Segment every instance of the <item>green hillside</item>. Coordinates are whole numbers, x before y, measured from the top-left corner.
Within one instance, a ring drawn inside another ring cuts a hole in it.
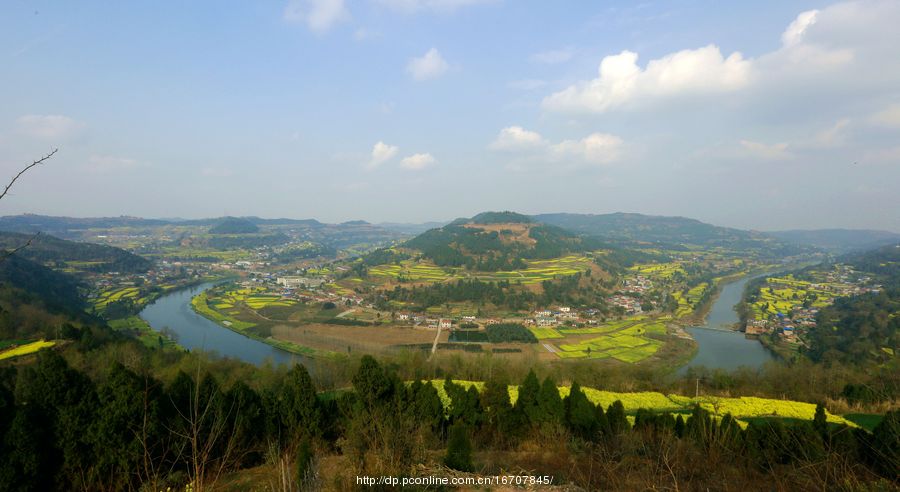
[[[153,264],[147,259],[116,247],[64,240],[45,234],[34,237],[30,235],[10,232],[0,232],[0,250],[11,251],[31,241],[29,245],[17,253],[20,257],[55,268],[89,272],[102,272],[115,271],[127,273],[146,272]]]
[[[577,236],[556,226],[537,223],[526,216],[510,212],[486,212],[469,219],[459,219],[446,226],[428,231],[404,243],[401,247],[419,251],[423,257],[433,261],[435,265],[442,267],[463,267],[467,269],[481,271],[505,271],[526,268],[525,260],[551,259],[574,253],[592,250],[599,246],[596,241]]]

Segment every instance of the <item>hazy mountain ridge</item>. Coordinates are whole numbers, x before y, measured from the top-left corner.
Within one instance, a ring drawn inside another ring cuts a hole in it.
[[[831,229],[817,229],[813,230],[788,230],[766,232],[770,235],[784,242],[821,248],[833,252],[844,252],[866,250],[889,244],[900,242],[900,233],[881,230]]]

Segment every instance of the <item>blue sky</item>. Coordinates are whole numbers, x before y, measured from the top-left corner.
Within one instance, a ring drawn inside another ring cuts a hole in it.
[[[900,3],[889,1],[833,2],[643,2],[468,0],[305,0],[270,2],[60,2],[13,0],[0,4],[0,170],[7,175],[54,146],[61,149],[51,162],[29,175],[0,206],[0,215],[26,212],[80,216],[135,215],[157,217],[252,215],[326,220],[417,221],[449,219],[491,209],[511,209],[527,213],[624,211],[688,216],[723,225],[760,229],[839,227],[900,228],[900,33]]]

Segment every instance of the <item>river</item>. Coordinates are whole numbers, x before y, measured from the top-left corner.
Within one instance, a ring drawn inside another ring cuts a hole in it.
[[[177,335],[177,343],[186,349],[213,352],[226,357],[235,358],[256,365],[262,365],[267,359],[276,364],[306,363],[309,359],[274,347],[225,328],[198,314],[191,308],[191,298],[202,291],[213,286],[212,282],[179,290],[161,297],[141,311],[139,316],[150,324],[153,329],[159,331],[166,327]]]
[[[187,349],[213,352],[260,366],[268,359],[277,364],[309,363],[309,359],[274,347],[221,326],[194,312],[191,306],[191,298],[214,284],[206,283],[165,295],[143,309],[139,315],[157,332],[167,327],[177,335],[179,344]],[[693,359],[680,369],[681,374],[690,366],[699,366],[729,370],[742,366],[759,367],[775,357],[756,340],[746,339],[743,333],[731,329],[739,320],[734,308],[741,298],[744,287],[752,277],[747,277],[725,285],[710,310],[705,325],[687,328],[698,344],[698,350]]]
[[[729,283],[724,286],[711,308],[703,326],[686,328],[698,344],[698,350],[693,359],[680,370],[681,374],[690,366],[703,366],[710,368],[730,370],[743,366],[756,368],[775,358],[758,340],[746,339],[744,333],[733,330],[734,324],[740,321],[734,308],[740,302],[744,288],[748,281],[762,275],[757,275]]]

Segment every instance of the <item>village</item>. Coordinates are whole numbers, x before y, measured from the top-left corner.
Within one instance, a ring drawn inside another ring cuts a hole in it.
[[[809,271],[801,279],[789,274],[781,277],[768,277],[756,293],[750,294],[756,298],[749,306],[749,314],[745,323],[745,334],[752,336],[776,336],[778,341],[794,346],[808,346],[804,335],[816,325],[816,318],[821,308],[831,305],[836,298],[881,292],[881,285],[875,284],[869,276],[860,274],[847,265],[838,264],[828,271]]]

